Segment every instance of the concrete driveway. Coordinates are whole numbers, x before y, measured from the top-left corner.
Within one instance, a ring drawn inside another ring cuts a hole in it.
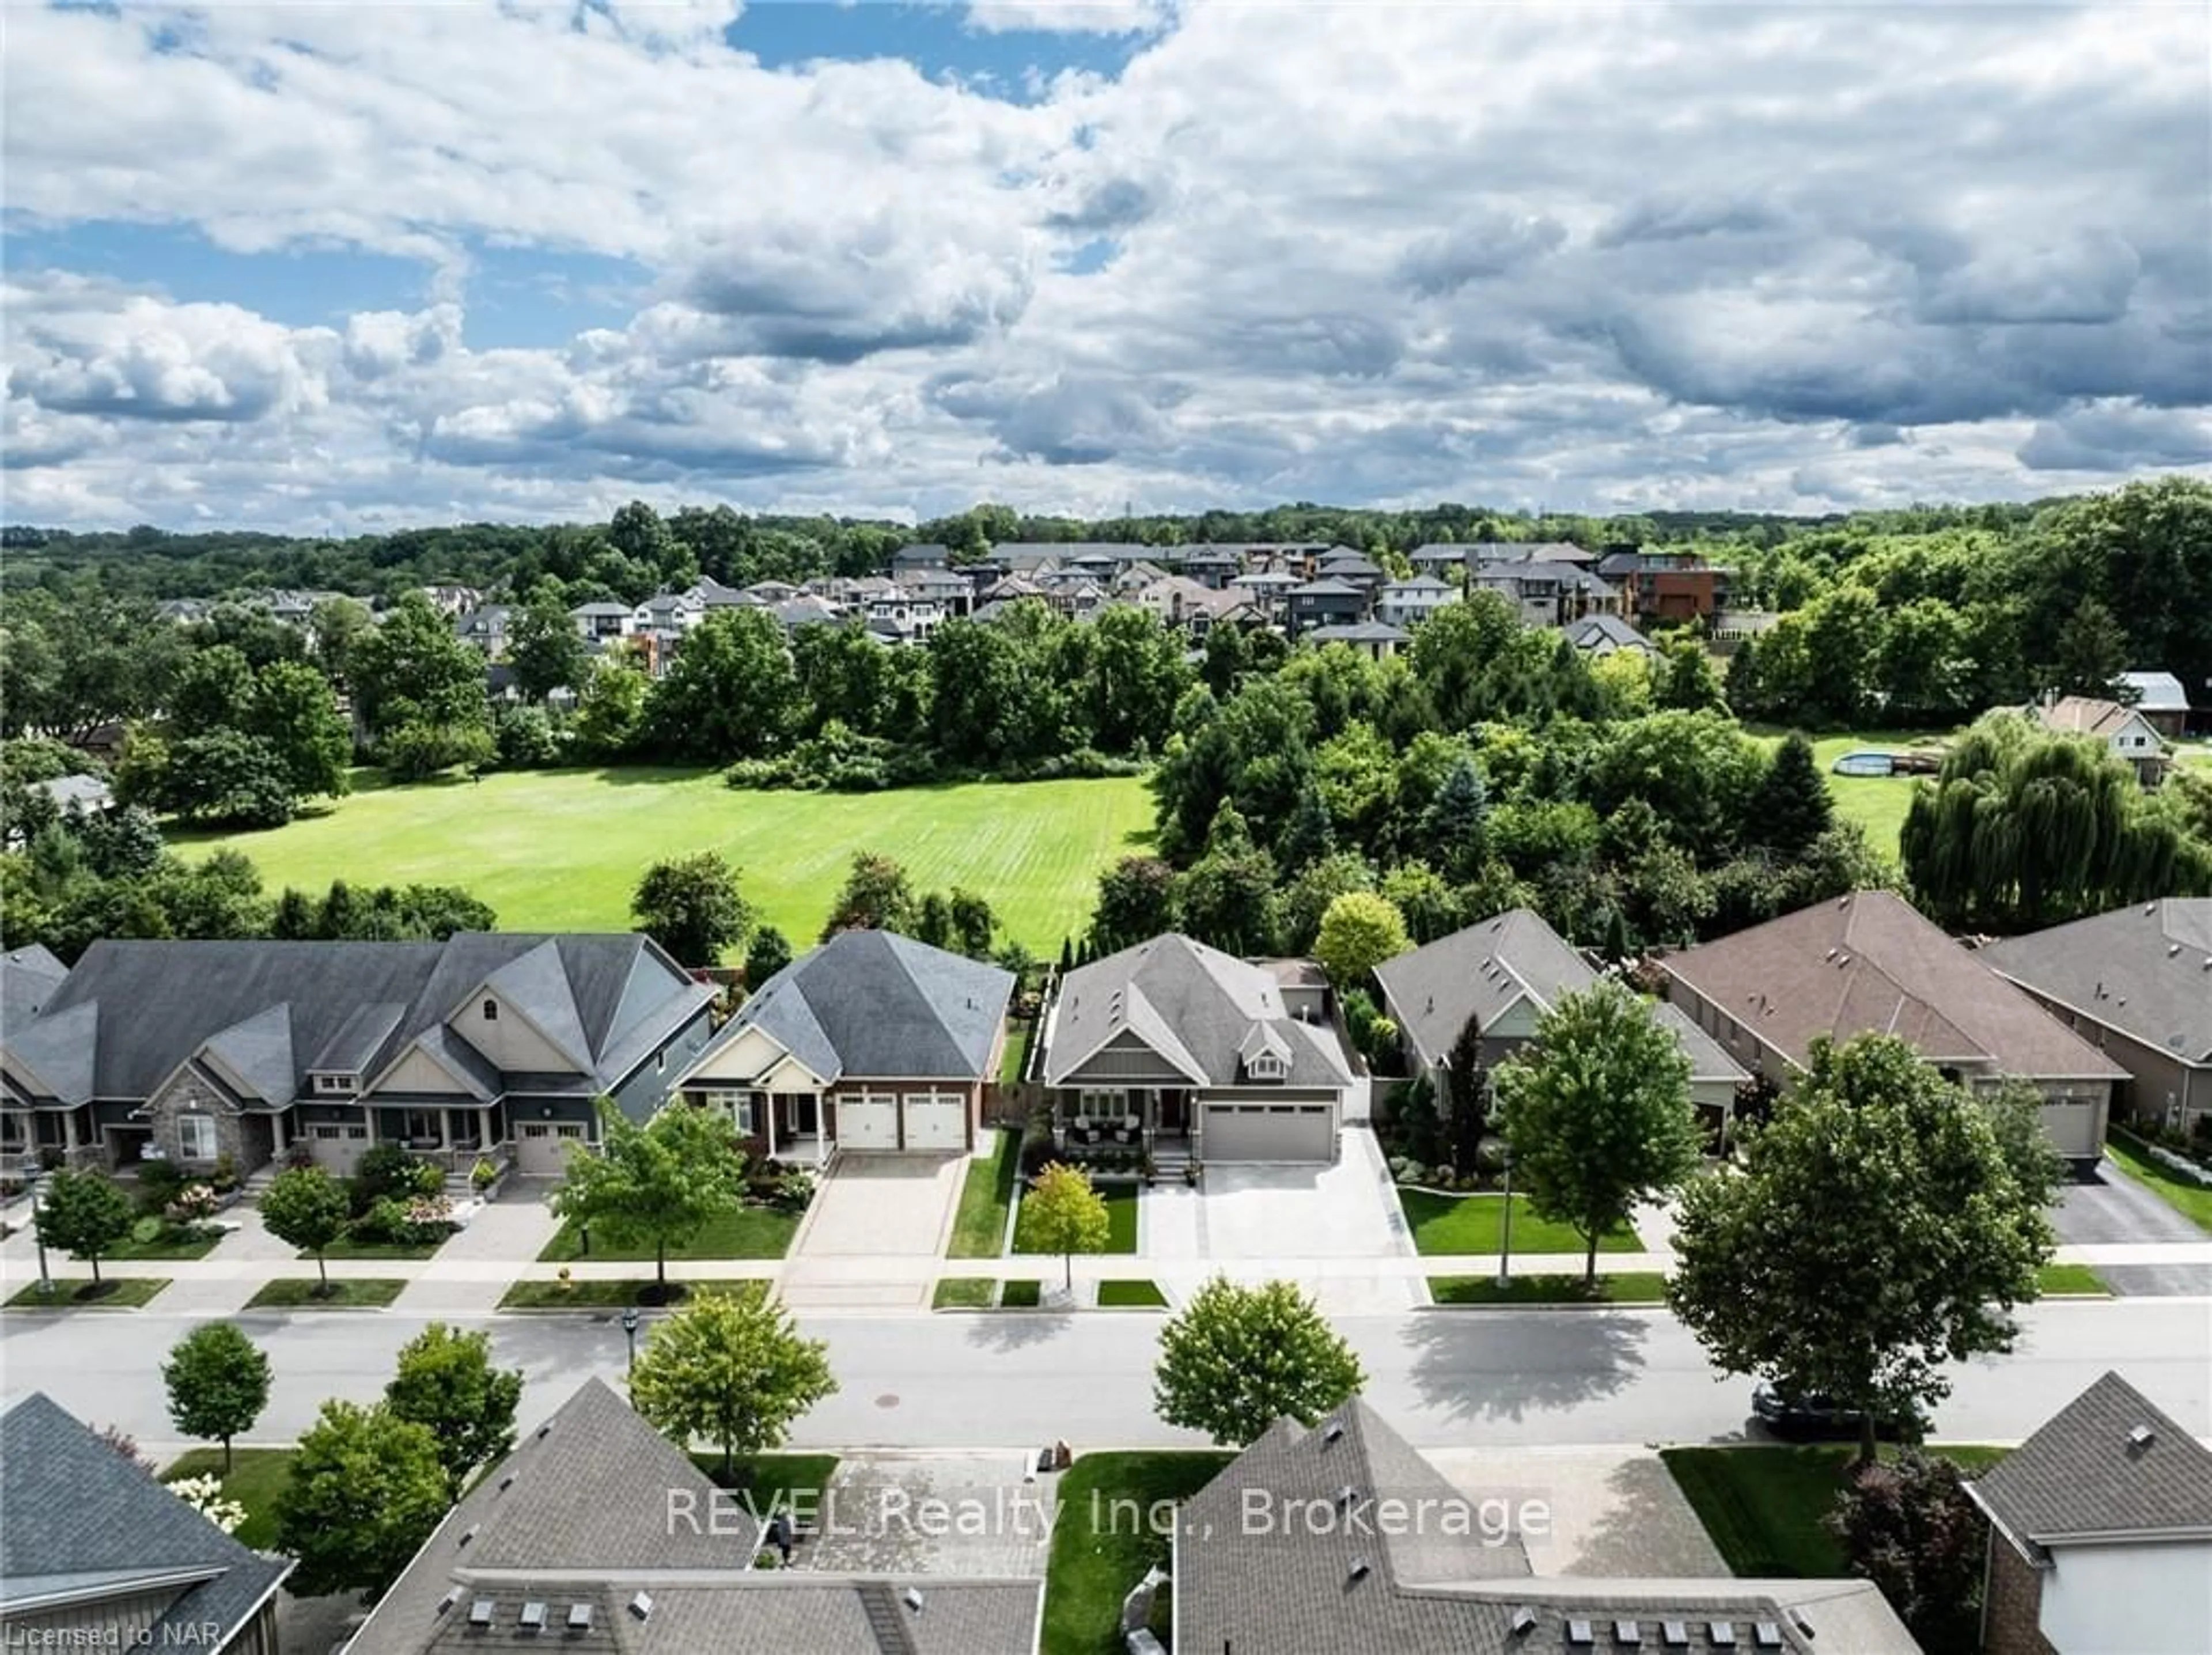
[[[938,1257],[941,1255],[969,1160],[965,1155],[848,1154],[841,1157],[832,1175],[821,1185],[793,1249],[793,1257]]]
[[[1316,1258],[1395,1258],[1412,1251],[1383,1161],[1371,1131],[1351,1128],[1341,1134],[1341,1159],[1333,1165],[1211,1164],[1198,1190],[1164,1183],[1145,1196],[1140,1250],[1146,1257],[1162,1261],[1200,1263]]]
[[[2087,1244],[2165,1242],[2202,1242],[2206,1238],[2193,1224],[2108,1161],[2103,1160],[2092,1180],[2065,1184],[2049,1216],[2061,1244]]]

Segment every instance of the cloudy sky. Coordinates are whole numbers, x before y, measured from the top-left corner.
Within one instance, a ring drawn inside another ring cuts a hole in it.
[[[1212,0],[738,5],[722,0],[90,7],[8,0],[5,15],[5,514],[17,522],[353,531],[422,521],[600,516],[627,498],[927,516],[987,499],[1085,514],[1307,500],[1621,509],[1726,506],[1803,511],[1939,497],[2033,497],[2212,461],[2212,11],[2199,3],[2099,7],[1212,3]]]

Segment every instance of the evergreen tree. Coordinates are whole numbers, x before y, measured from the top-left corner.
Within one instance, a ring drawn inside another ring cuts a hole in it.
[[[1833,824],[1833,804],[1825,778],[1820,775],[1809,740],[1794,730],[1778,746],[1749,803],[1748,837],[1787,859],[1802,855]]]
[[[1301,790],[1297,805],[1283,841],[1281,864],[1284,873],[1294,874],[1329,855],[1334,848],[1334,832],[1328,807],[1318,788],[1310,783]]]
[[[2075,607],[2061,633],[2053,672],[2056,688],[2063,694],[2107,698],[2112,695],[2114,683],[2128,665],[2129,637],[2109,608],[2095,596],[2085,596]]]
[[[1422,818],[1422,838],[1426,859],[1450,881],[1465,881],[1483,863],[1487,853],[1488,791],[1480,770],[1470,758],[1462,756],[1454,765]]]

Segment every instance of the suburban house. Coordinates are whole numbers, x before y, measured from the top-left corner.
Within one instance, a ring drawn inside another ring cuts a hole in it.
[[[889,572],[893,578],[928,569],[949,569],[951,563],[951,553],[946,546],[933,543],[913,543],[897,549],[891,556]]]
[[[1357,624],[1366,618],[1370,596],[1364,589],[1348,581],[1331,579],[1316,579],[1293,585],[1286,591],[1289,630],[1294,637],[1322,626]]]
[[[924,569],[900,575],[896,585],[909,599],[937,603],[949,618],[969,616],[975,601],[975,587],[963,574],[941,569]]]
[[[125,1165],[153,1158],[204,1171],[228,1154],[241,1177],[286,1154],[301,1154],[341,1175],[374,1142],[397,1142],[460,1174],[482,1157],[510,1156],[525,1173],[558,1174],[567,1144],[597,1140],[596,1098],[605,1095],[641,1121],[659,1107],[678,1070],[706,1044],[714,989],[696,983],[654,942],[635,934],[461,934],[436,941],[97,940],[33,1019],[0,1032],[0,1112],[16,1116],[25,1140],[76,1165]]]
[[[473,607],[456,618],[453,624],[456,636],[486,656],[495,658],[506,654],[515,613],[508,605],[488,604]]]
[[[2008,1079],[2025,1080],[2044,1094],[2043,1123],[2058,1153],[2076,1165],[2093,1165],[2101,1154],[2112,1093],[2129,1078],[2124,1070],[1893,893],[1870,889],[1812,906],[1661,960],[1668,995],[1737,1060],[1780,1086],[1805,1068],[1814,1039],[1826,1035],[1840,1043],[1867,1031],[1900,1036],[1947,1077],[1981,1092]]]
[[[1021,1655],[1036,1649],[1043,1582],[754,1567],[768,1543],[767,1520],[740,1497],[722,1491],[602,1380],[588,1380],[451,1510],[343,1648],[343,1655],[447,1655],[447,1652],[548,1648],[605,1655],[698,1655],[702,1652],[784,1652],[790,1655]],[[821,1490],[797,1491],[812,1517]],[[840,1521],[859,1527],[864,1516],[848,1509]]]
[[[1321,557],[1315,572],[1318,579],[1341,581],[1359,587],[1371,593],[1384,585],[1389,578],[1388,572],[1370,557],[1349,548],[1334,548]]]
[[[1696,551],[1624,549],[1607,552],[1596,564],[1597,574],[1622,586],[1632,617],[1645,623],[1707,621],[1729,605],[1732,571],[1708,564]]]
[[[1618,590],[1579,564],[1515,560],[1509,562],[1477,562],[1471,566],[1470,585],[1495,591],[1512,605],[1524,625],[1543,628],[1564,626],[1589,615],[1615,612],[1620,601]]]
[[[2027,710],[2042,727],[2051,733],[2083,736],[2100,742],[2132,767],[2145,787],[2156,787],[2163,779],[2169,759],[2163,736],[2149,717],[2137,709],[2108,699],[2069,696],[2035,704]]]
[[[580,636],[589,642],[602,642],[627,636],[634,630],[631,606],[618,602],[602,600],[580,605],[571,609],[570,615]]]
[[[1978,957],[2119,1064],[2130,1078],[2115,1096],[2121,1112],[2148,1124],[2189,1131],[2212,1115],[2212,898],[2169,898],[2124,908],[1982,946]]]
[[[901,588],[870,598],[865,610],[866,630],[879,639],[890,643],[923,643],[948,617],[944,603],[935,598],[924,598]]]
[[[1230,583],[1231,588],[1244,594],[1269,622],[1279,623],[1285,619],[1290,603],[1290,594],[1304,584],[1301,577],[1285,569],[1269,569],[1237,575]]]
[[[1309,1428],[1280,1418],[1177,1511],[1171,1539],[1172,1647],[1198,1652],[1386,1651],[1395,1655],[1575,1655],[1644,1650],[1662,1654],[1918,1655],[1918,1647],[1872,1582],[1863,1579],[1638,1579],[1534,1574],[1521,1530],[1530,1516],[1497,1490],[1472,1491],[1453,1485],[1362,1401],[1354,1400]]]
[[[0,1646],[12,1649],[187,1649],[211,1655],[277,1655],[277,1591],[294,1567],[291,1560],[258,1553],[238,1541],[42,1393],[32,1391],[0,1415]]]
[[[2161,672],[2132,671],[2121,673],[2116,684],[2122,700],[2130,705],[2162,735],[2171,739],[2186,734],[2192,711],[2185,688],[2175,674]]]
[[[985,1083],[995,1077],[1013,977],[1003,970],[885,931],[859,929],[837,934],[763,983],[675,1079],[686,1100],[727,1112],[737,1129],[770,1158],[820,1165],[836,1150],[966,1153],[977,1140]]]
[[[1566,627],[1564,633],[1571,645],[1595,660],[1626,650],[1656,660],[1659,652],[1650,640],[1627,621],[1613,613],[1589,614]]]
[[[1303,634],[1304,639],[1319,648],[1340,643],[1371,660],[1381,660],[1393,657],[1411,642],[1411,634],[1400,627],[1378,621],[1368,621],[1348,624],[1331,624],[1315,627]]]
[[[1406,581],[1394,581],[1382,587],[1376,604],[1376,618],[1384,624],[1411,630],[1445,605],[1459,600],[1459,588],[1431,575],[1422,575]]]
[[[1529,1042],[1541,1016],[1566,995],[1585,989],[1598,980],[1598,973],[1535,912],[1517,907],[1384,962],[1375,973],[1413,1070],[1441,1086],[1454,1045],[1471,1017],[1479,1020],[1480,1062],[1491,1069]],[[1749,1079],[1747,1070],[1676,1007],[1662,1001],[1653,1006],[1655,1017],[1674,1037],[1691,1066],[1691,1098],[1712,1127],[1723,1130],[1734,1110],[1736,1087]]]
[[[1042,1071],[1061,1141],[1109,1141],[1140,1145],[1158,1160],[1332,1162],[1337,1158],[1343,1092],[1353,1076],[1322,1009],[1271,967],[1241,960],[1177,934],[1168,934],[1067,972],[1048,1015]]]
[[[2119,1376],[2110,1371],[1967,1488],[1990,1524],[1984,1579],[1982,1646],[1987,1655],[2197,1655],[2205,1648],[2208,1615],[2212,1615],[2212,1453]]]
[[[1164,627],[1187,632],[1194,639],[1202,639],[1214,624],[1227,621],[1256,622],[1259,617],[1249,599],[1238,588],[1209,587],[1186,575],[1164,575],[1143,586],[1133,594],[1136,605],[1155,617]]]
[[[1221,546],[1199,545],[1184,549],[1180,559],[1180,567],[1183,575],[1210,588],[1217,590],[1225,587],[1242,569],[1242,558],[1235,550]]]

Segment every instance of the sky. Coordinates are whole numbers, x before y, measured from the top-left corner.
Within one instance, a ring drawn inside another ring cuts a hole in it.
[[[927,519],[987,500],[1085,517],[1311,502],[1590,511],[1733,508],[1810,513],[1940,499],[2028,499],[2212,465],[2212,9],[2201,5],[1300,3],[1143,0],[738,4],[715,0],[164,6],[6,2],[0,197],[4,222],[4,516],[15,523],[349,533],[430,522],[604,518],[625,500]]]

